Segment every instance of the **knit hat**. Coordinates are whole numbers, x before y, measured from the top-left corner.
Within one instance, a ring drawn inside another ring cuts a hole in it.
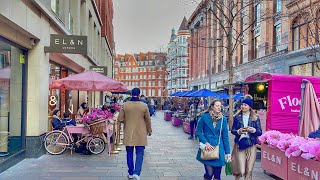
[[[253,99],[249,97],[247,97],[243,99],[242,102],[243,103],[247,104],[251,109],[253,106]]]
[[[139,96],[140,94],[140,89],[138,88],[133,88],[131,92],[131,95],[134,96]]]

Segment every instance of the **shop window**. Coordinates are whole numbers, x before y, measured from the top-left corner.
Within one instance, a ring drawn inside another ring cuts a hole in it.
[[[292,34],[293,46],[293,50],[296,50],[305,48],[309,46],[309,32],[308,34],[309,28],[309,24],[308,19],[303,17],[304,16],[299,16],[293,21],[292,28]]]
[[[23,65],[19,61],[19,57],[24,53],[19,49],[2,42],[0,42],[0,164],[10,156],[15,154],[25,148],[22,144],[24,136],[21,131],[26,128],[22,126],[23,115],[22,106],[23,98],[22,100],[23,78]]]
[[[295,75],[301,75],[308,76],[312,76],[312,63],[308,63],[308,64],[297,65],[293,66],[290,67],[290,74]]]

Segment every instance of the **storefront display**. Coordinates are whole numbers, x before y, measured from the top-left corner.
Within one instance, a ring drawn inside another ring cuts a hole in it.
[[[23,71],[24,65],[21,60],[22,56],[24,58],[23,51],[4,42],[0,41],[0,164],[4,161],[9,157],[19,152],[24,149],[22,144],[24,136],[23,132],[25,127],[22,122],[23,120],[23,97]]]

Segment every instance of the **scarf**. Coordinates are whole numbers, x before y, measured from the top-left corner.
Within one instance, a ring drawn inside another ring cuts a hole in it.
[[[212,110],[210,110],[209,113],[213,122],[214,129],[216,127],[217,123],[219,120],[220,119],[222,118],[222,113],[221,112],[217,113],[216,113]]]

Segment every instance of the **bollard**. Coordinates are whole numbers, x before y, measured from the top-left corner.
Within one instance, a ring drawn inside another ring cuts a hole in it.
[[[116,137],[116,149],[117,151],[121,151],[121,148],[119,147],[120,143],[119,145],[120,141],[120,133],[121,123],[116,124],[118,125]]]
[[[113,132],[112,136],[113,140],[113,144],[111,153],[113,154],[117,154],[120,152],[118,151],[116,145],[117,147],[116,142],[116,136],[115,138],[116,134],[115,136],[116,130],[115,132],[116,121],[114,121],[113,126]]]

